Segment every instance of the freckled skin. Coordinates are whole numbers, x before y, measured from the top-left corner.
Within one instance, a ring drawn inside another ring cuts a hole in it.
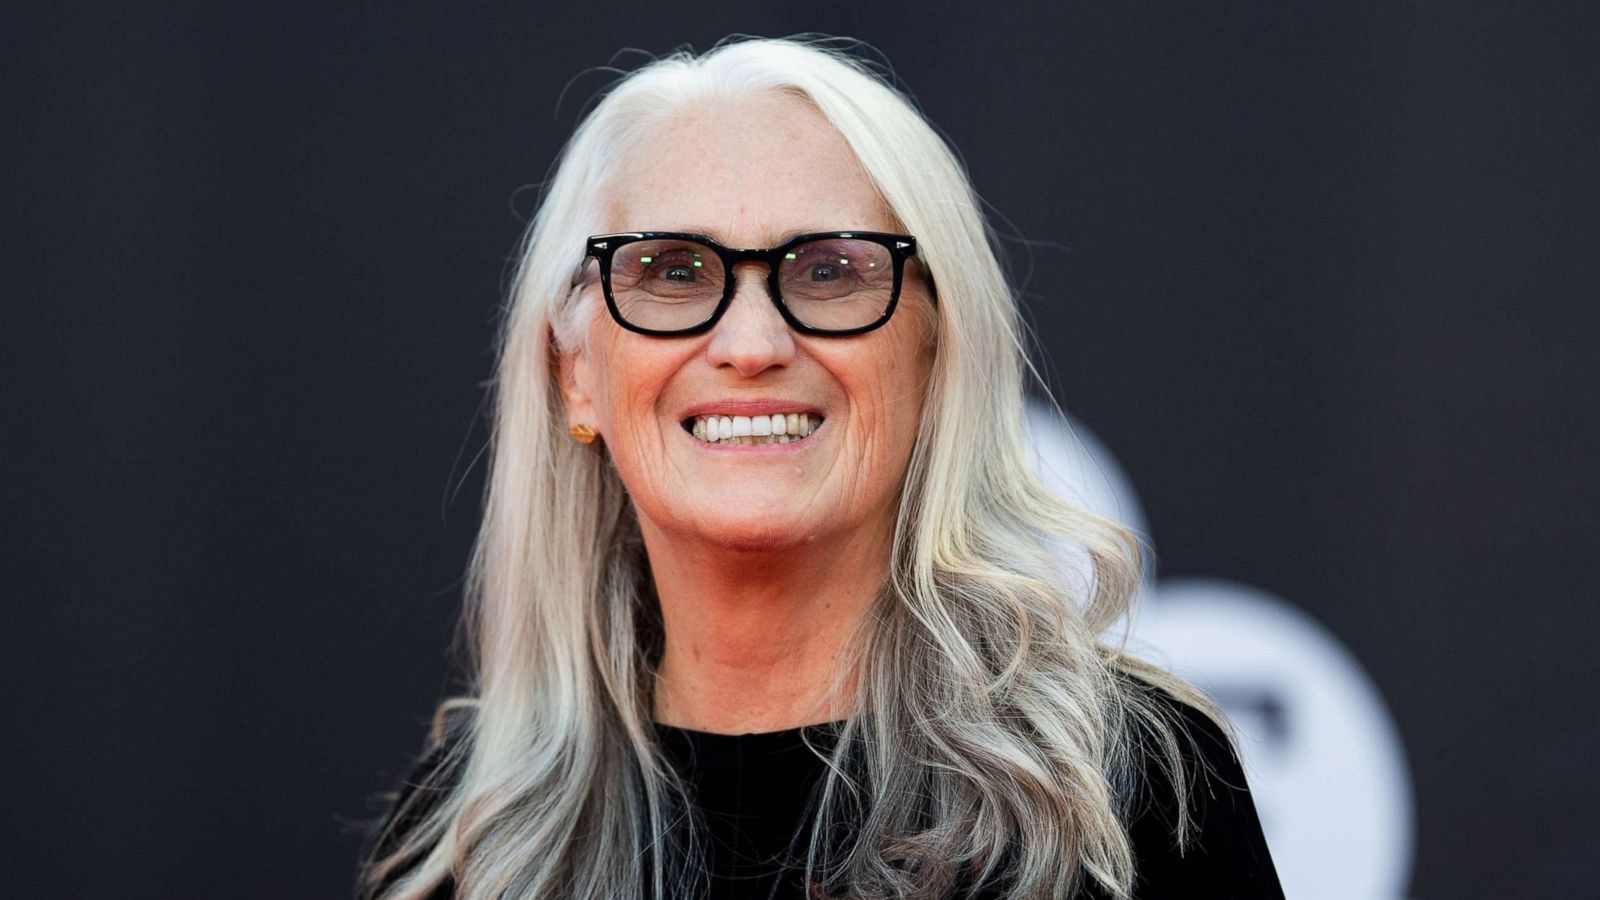
[[[623,331],[602,309],[591,319],[587,350],[564,353],[560,365],[568,419],[597,429],[638,513],[668,632],[661,681],[678,685],[677,699],[661,719],[710,728],[778,727],[821,719],[801,711],[829,672],[845,633],[860,615],[885,573],[895,505],[916,434],[934,351],[924,323],[933,313],[918,262],[911,260],[894,318],[879,330],[848,337],[805,336],[791,330],[767,296],[763,264],[737,266],[735,298],[718,325],[703,336],[658,338]],[[771,94],[691,109],[657,125],[624,164],[610,203],[607,231],[654,230],[704,231],[731,247],[769,247],[790,229],[903,231],[882,203],[844,138],[806,101]],[[791,398],[821,409],[827,419],[808,446],[795,453],[708,452],[680,426],[685,409],[710,399]],[[585,287],[585,302],[603,305],[597,280]]]

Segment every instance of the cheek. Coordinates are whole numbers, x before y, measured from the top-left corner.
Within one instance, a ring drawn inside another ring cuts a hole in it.
[[[596,377],[596,405],[610,440],[610,451],[619,464],[631,469],[650,466],[662,457],[668,435],[663,430],[675,424],[667,421],[660,406],[663,392],[681,363],[680,354],[668,346],[643,345],[614,337],[600,347]]]
[[[626,407],[628,398],[637,391],[638,374],[628,360],[627,349],[619,345],[614,334],[592,321],[588,347],[592,348],[588,356],[589,394],[609,431],[618,431],[629,425]]]
[[[859,460],[867,476],[875,480],[896,476],[909,459],[919,428],[931,360],[926,352],[910,345],[864,372],[857,384],[856,399],[861,428],[859,440],[865,442]]]
[[[888,390],[885,399],[886,437],[892,447],[893,466],[902,467],[908,462],[919,433],[925,410],[925,403],[933,366],[932,348],[920,343],[907,347],[890,374]]]
[[[882,405],[897,429],[908,425],[914,429],[920,415],[933,364],[933,346],[927,341],[922,339],[924,332],[923,324],[915,317],[908,317],[903,329],[896,335],[885,364],[881,368],[882,388]]]

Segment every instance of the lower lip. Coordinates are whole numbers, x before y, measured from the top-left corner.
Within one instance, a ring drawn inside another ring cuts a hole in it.
[[[758,444],[710,443],[700,440],[679,425],[677,430],[684,434],[685,438],[700,449],[713,452],[736,453],[779,454],[799,451],[810,445],[815,437],[823,431],[828,420],[825,421],[805,437],[785,443]]]

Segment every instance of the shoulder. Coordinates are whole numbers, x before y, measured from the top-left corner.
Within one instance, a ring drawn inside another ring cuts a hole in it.
[[[1205,711],[1153,686],[1144,686],[1175,732],[1180,765],[1175,773],[1169,770],[1171,762],[1156,745],[1142,747],[1135,770],[1139,782],[1130,813],[1129,836],[1136,859],[1135,899],[1207,897],[1281,899],[1283,895],[1248,784],[1246,774],[1230,733]],[[1186,840],[1179,842],[1180,811],[1188,821]],[[1187,788],[1180,809],[1179,782]]]

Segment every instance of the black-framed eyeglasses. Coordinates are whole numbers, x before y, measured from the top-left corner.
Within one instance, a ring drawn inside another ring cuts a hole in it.
[[[765,262],[768,267],[768,295],[787,323],[796,330],[810,335],[853,335],[879,328],[891,318],[900,297],[906,258],[916,254],[916,239],[909,235],[861,231],[802,233],[771,249],[731,249],[703,234],[676,232],[635,232],[590,236],[585,243],[586,258],[596,258],[606,304],[616,323],[627,330],[656,337],[700,334],[712,328],[728,308],[734,292],[733,265],[744,262]]]

